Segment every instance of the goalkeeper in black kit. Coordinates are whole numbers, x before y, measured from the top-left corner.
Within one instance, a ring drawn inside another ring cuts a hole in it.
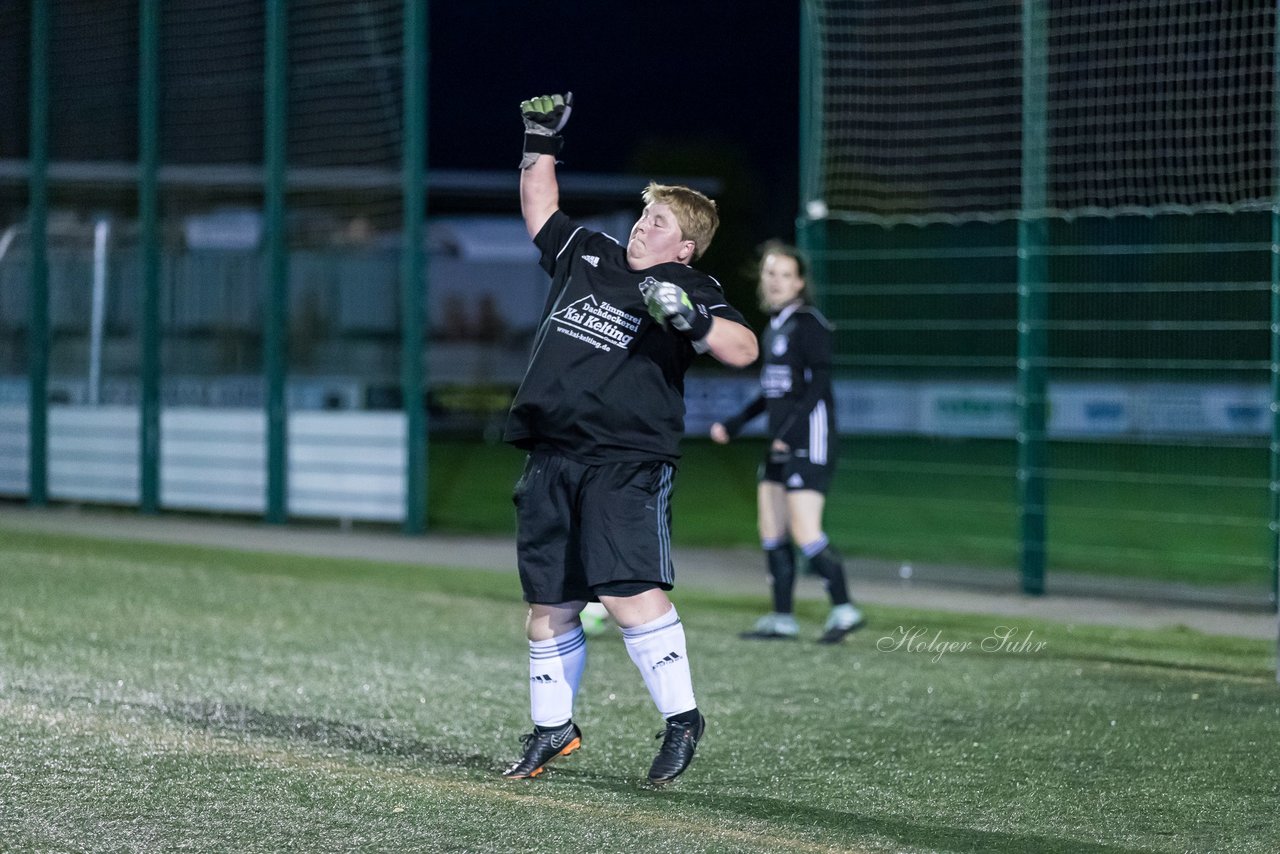
[[[625,245],[605,234],[581,226],[560,211],[555,159],[572,109],[572,94],[538,97],[521,103],[526,135],[520,181],[521,213],[552,282],[527,368],[508,415],[504,439],[529,453],[513,495],[517,516],[519,574],[527,609],[532,732],[524,737],[524,755],[503,773],[510,780],[537,777],[551,759],[577,751],[583,739],[572,713],[588,650],[579,615],[588,602],[601,601],[622,631],[626,648],[665,723],[661,746],[647,774],[651,784],[666,784],[686,770],[707,724],[695,701],[683,625],[667,594],[675,583],[670,551],[671,499],[684,424],[683,379],[696,354],[707,353],[729,366],[746,367],[758,357],[757,339],[715,279],[688,266],[708,248],[719,223],[715,202],[692,188],[651,184],[642,193],[645,206]]]

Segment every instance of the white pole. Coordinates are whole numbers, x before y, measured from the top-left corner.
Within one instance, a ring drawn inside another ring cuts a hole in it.
[[[105,303],[107,282],[108,240],[110,233],[110,223],[105,217],[96,222],[94,232],[93,267],[88,388],[88,404],[97,406],[100,402],[101,367],[105,316]]]

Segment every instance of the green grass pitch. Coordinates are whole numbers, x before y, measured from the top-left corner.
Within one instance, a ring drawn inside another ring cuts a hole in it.
[[[1112,444],[1058,443],[1051,447],[1047,507],[1049,576],[1058,571],[1204,585],[1239,585],[1252,588],[1263,603],[1272,584],[1267,452],[1257,448],[1183,448]],[[838,473],[828,498],[825,526],[833,541],[850,556],[991,568],[1014,572],[1018,564],[1015,445],[1008,441],[904,438],[847,438],[842,441]],[[683,442],[683,458],[674,496],[674,540],[684,545],[756,545],[756,468],[764,447],[759,439],[743,439],[724,447],[695,439]],[[515,530],[509,495],[524,458],[521,453],[505,445],[432,440],[429,521],[434,529],[508,534]]]
[[[837,649],[808,643],[748,644],[735,636],[757,613],[759,598],[675,591],[686,625],[699,700],[711,723],[687,775],[662,792],[642,786],[661,725],[616,633],[592,640],[578,714],[585,748],[534,781],[511,783],[497,776],[528,726],[522,610],[514,573],[454,570],[77,539],[3,530],[0,545],[0,849],[16,851],[506,851],[801,852],[858,851],[1090,852],[1275,851],[1280,847],[1275,737],[1280,717],[1272,644],[1174,631],[1132,631],[1021,622],[1004,650],[980,648],[1007,620],[871,607],[871,626]],[[812,601],[799,612],[808,633],[816,634],[823,613]]]

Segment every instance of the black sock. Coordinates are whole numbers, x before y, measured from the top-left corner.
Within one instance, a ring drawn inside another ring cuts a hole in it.
[[[827,546],[819,553],[809,558],[810,567],[825,580],[827,591],[833,606],[846,604],[850,602],[842,560],[838,552],[831,546]]]
[[[572,719],[564,724],[552,727],[546,727],[539,725],[534,725],[535,732],[542,734],[552,733],[561,731],[573,724]]]
[[[696,708],[667,717],[667,721],[686,724],[696,724],[699,714],[698,709]]]
[[[795,559],[790,542],[784,541],[778,547],[764,549],[771,585],[774,613],[790,614],[793,610],[793,595],[795,576]]]

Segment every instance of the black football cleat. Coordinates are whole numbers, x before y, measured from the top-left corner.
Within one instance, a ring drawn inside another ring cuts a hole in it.
[[[819,644],[836,644],[841,642],[846,635],[863,627],[866,621],[859,609],[850,603],[833,607],[830,615],[824,627],[824,632],[818,639]]]
[[[648,777],[649,782],[654,785],[664,785],[672,781],[686,770],[692,759],[698,743],[704,733],[706,724],[705,718],[700,712],[696,722],[690,723],[668,720],[665,731],[658,733],[656,737],[664,739],[662,745],[651,766]]]
[[[511,765],[502,775],[508,779],[527,779],[536,777],[544,771],[546,766],[552,759],[569,755],[581,747],[582,734],[577,725],[570,721],[560,728],[541,732],[536,726],[534,731],[522,736],[525,753],[521,760]]]

